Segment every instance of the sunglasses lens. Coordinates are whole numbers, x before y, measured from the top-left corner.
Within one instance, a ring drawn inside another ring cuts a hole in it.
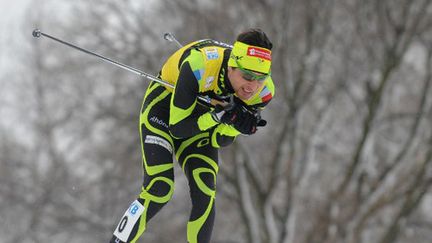
[[[262,75],[264,76],[257,77],[256,80],[260,81],[264,81],[267,77],[267,75]]]
[[[254,78],[251,74],[247,73],[243,73],[243,76],[242,74],[243,79],[244,79],[248,81],[253,81],[254,79]]]
[[[242,76],[243,78],[244,79],[248,81],[253,81],[255,80],[260,81],[264,81],[267,77],[267,75],[255,75],[251,73],[247,72],[243,72]]]
[[[243,75],[242,74],[243,79],[248,80],[246,81],[251,81],[256,80],[261,82],[265,80],[268,76],[269,75],[258,75],[250,71],[243,68],[237,60],[236,61],[236,62]]]

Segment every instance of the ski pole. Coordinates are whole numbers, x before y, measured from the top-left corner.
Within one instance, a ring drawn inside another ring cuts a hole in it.
[[[168,32],[164,34],[164,39],[168,41],[173,42],[180,48],[184,47],[183,46],[175,37],[172,33]]]
[[[72,48],[80,51],[103,60],[104,61],[136,74],[140,76],[156,82],[170,88],[174,88],[174,85],[147,73],[119,62],[111,59],[77,46],[65,41],[45,33],[38,29],[34,29],[32,33],[33,37],[38,38],[42,36],[50,39]],[[197,96],[198,99],[208,105],[214,106],[218,105],[226,105],[226,103],[218,100],[212,99],[207,96]],[[177,40],[178,45],[182,45],[178,42]],[[175,38],[174,39],[176,42]]]

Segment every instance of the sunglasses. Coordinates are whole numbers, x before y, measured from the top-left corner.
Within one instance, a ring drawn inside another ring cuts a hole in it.
[[[238,67],[242,73],[243,80],[244,79],[248,81],[252,81],[256,80],[260,82],[262,82],[272,73],[266,74],[256,74],[256,73],[246,69],[242,67],[240,63],[236,60],[235,60]]]

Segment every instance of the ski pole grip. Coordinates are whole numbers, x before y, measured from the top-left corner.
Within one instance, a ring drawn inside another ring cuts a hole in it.
[[[224,107],[227,105],[229,105],[229,103],[222,101],[220,101],[215,99],[211,99],[210,104],[213,106],[220,105]]]

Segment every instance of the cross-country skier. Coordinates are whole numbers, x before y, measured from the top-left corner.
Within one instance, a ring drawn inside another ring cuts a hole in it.
[[[272,44],[264,32],[259,29],[252,29],[240,34],[232,47],[213,40],[202,40],[191,43],[179,49],[164,64],[159,74],[160,78],[174,85],[174,90],[152,81],[146,92],[141,110],[140,125],[144,179],[141,192],[136,200],[129,206],[114,232],[111,243],[136,242],[145,230],[149,221],[172,198],[174,187],[173,156],[175,156],[188,180],[192,204],[192,208],[187,226],[187,238],[189,243],[206,243],[210,241],[215,215],[216,180],[218,171],[218,149],[232,143],[239,134],[249,135],[254,134],[259,126],[264,126],[267,122],[261,118],[260,112],[270,101],[274,95],[274,86],[271,76],[271,52]],[[201,103],[197,96],[206,96],[222,102],[213,108]]]

